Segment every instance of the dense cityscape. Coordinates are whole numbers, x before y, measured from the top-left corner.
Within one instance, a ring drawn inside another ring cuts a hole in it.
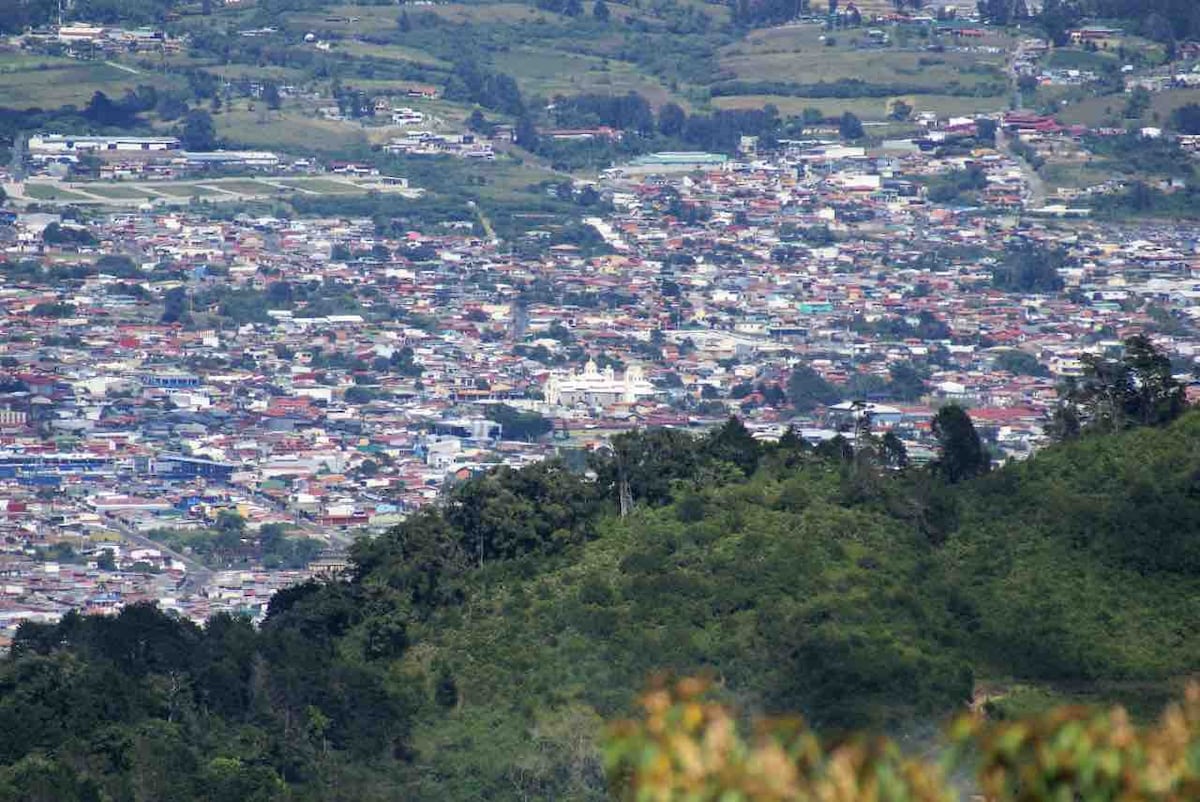
[[[1101,222],[1089,219],[1086,197],[1051,203],[1034,196],[1020,162],[978,142],[980,126],[1043,146],[1079,133],[1046,130],[1043,119],[1011,114],[996,119],[932,121],[927,136],[940,150],[906,139],[871,148],[815,138],[758,154],[752,137],[739,158],[673,152],[551,191],[593,195],[592,238],[523,257],[473,224],[442,223],[389,238],[370,219],[231,217],[167,208],[112,212],[81,222],[51,211],[14,213],[6,226],[3,347],[8,621],[153,597],[200,621],[219,608],[261,612],[284,564],[297,571],[322,554],[332,567],[354,531],[389,527],[454,483],[498,465],[523,466],[565,449],[595,449],[612,433],[651,426],[706,428],[736,414],[759,438],[776,439],[791,425],[814,443],[835,437],[865,402],[876,427],[897,433],[916,460],[932,455],[931,417],[941,403],[964,403],[999,461],[1023,457],[1042,444],[1064,380],[1082,375],[1081,355],[1115,349],[1130,335],[1146,331],[1189,377],[1195,355],[1196,229],[1187,224]],[[187,560],[189,537],[221,527],[225,515],[250,535]],[[930,200],[945,182],[977,182],[970,207]],[[204,566],[222,570],[202,586],[180,584]],[[263,529],[279,534],[269,553],[262,552]],[[70,286],[47,287],[42,277],[57,274]]]
[[[1200,19],[1101,2],[687,3],[410,4],[333,6],[315,2],[165,2],[160,12],[22,0],[0,33],[0,93],[37,92],[5,77],[82,68],[106,79],[86,98],[0,109],[0,473],[0,652],[14,661],[57,654],[55,643],[103,642],[106,623],[160,614],[198,654],[243,661],[193,677],[196,720],[226,686],[254,702],[212,702],[216,718],[308,749],[290,765],[261,744],[233,759],[206,741],[193,791],[52,792],[37,799],[183,799],[210,782],[221,800],[428,798],[603,799],[603,774],[594,741],[562,746],[630,704],[609,686],[660,668],[711,670],[722,693],[754,713],[801,709],[818,728],[880,727],[924,749],[927,722],[953,704],[1005,720],[1038,707],[1024,681],[1077,683],[1046,697],[1174,692],[1193,657],[1194,494],[1182,462],[1200,386]],[[494,727],[520,741],[521,765],[473,755]],[[1095,656],[1071,627],[1120,638],[1150,620],[1130,647]],[[813,53],[841,66],[789,79],[787,60]],[[130,657],[121,657],[155,675],[174,657]],[[577,56],[559,41],[559,24],[588,40]],[[1091,547],[1079,577],[1058,574]],[[518,694],[553,696],[545,711]],[[770,673],[795,662],[800,680]]]

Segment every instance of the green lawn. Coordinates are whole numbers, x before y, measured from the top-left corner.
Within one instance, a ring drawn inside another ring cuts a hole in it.
[[[177,85],[179,80],[154,73],[133,74],[101,62],[90,62],[23,55],[0,54],[0,107],[49,109],[68,104],[84,106],[96,91],[102,91],[114,98],[140,84],[152,84],[159,88]]]
[[[25,187],[25,195],[35,200],[58,201],[87,201],[92,200],[84,195],[50,184],[41,184],[27,183]]]
[[[177,198],[208,197],[218,193],[206,187],[195,184],[173,183],[154,183],[146,185],[146,189],[164,196]]]
[[[825,33],[816,25],[786,27],[754,32],[745,39],[722,50],[720,65],[739,79],[749,81],[772,81],[808,84],[854,79],[873,84],[903,84],[917,86],[931,93],[942,91],[953,82],[967,88],[1004,79],[986,70],[1002,67],[1002,55],[951,52],[931,53],[893,48],[859,49],[850,44],[858,32],[841,31],[834,34],[837,46],[824,46],[819,39]]]
[[[307,74],[304,70],[272,65],[235,64],[209,66],[206,71],[226,79],[236,79],[261,80],[268,79],[281,83],[302,83],[307,79]]]
[[[655,106],[677,99],[668,89],[627,62],[603,59],[578,53],[540,47],[519,47],[496,55],[495,60],[499,69],[515,78],[525,94],[549,97],[586,93],[619,94],[635,91],[643,95]]]
[[[1119,126],[1127,123],[1121,118],[1128,99],[1124,94],[1090,98],[1063,108],[1059,115],[1064,122],[1097,125],[1109,124]],[[1152,93],[1151,109],[1147,116],[1139,123],[1143,125],[1166,125],[1174,109],[1189,103],[1200,103],[1200,89],[1172,89],[1162,92]]]
[[[1100,71],[1117,62],[1116,55],[1098,51],[1094,52],[1075,49],[1055,49],[1044,60],[1044,66],[1055,69],[1071,69]]]
[[[836,117],[848,111],[866,121],[879,121],[887,119],[894,101],[900,98],[913,106],[916,111],[933,111],[944,116],[969,116],[979,113],[993,112],[1003,108],[1002,98],[978,98],[929,94],[876,98],[813,98],[767,95],[753,95],[718,97],[713,99],[713,105],[724,109],[747,108],[756,109],[768,104],[774,104],[783,116],[799,115],[805,108],[817,108],[827,117]]]
[[[366,139],[362,129],[351,123],[320,120],[303,111],[290,109],[280,112],[267,112],[239,110],[223,112],[213,116],[218,135],[237,146],[287,152],[308,153],[344,150],[358,144],[365,145]]]
[[[431,67],[443,69],[449,69],[453,66],[420,49],[396,45],[382,45],[353,40],[336,43],[333,52],[346,54],[357,57],[368,57],[387,60],[409,62]]]
[[[1039,172],[1047,185],[1056,188],[1060,187],[1069,188],[1084,188],[1102,183],[1107,179],[1113,177],[1114,171],[1099,165],[1092,166],[1085,163],[1049,162]]]
[[[203,185],[219,190],[249,195],[258,195],[273,194],[279,191],[276,187],[251,179],[222,179],[209,181]]]
[[[139,199],[149,199],[151,196],[137,188],[118,184],[109,184],[96,182],[87,184],[83,189],[91,194],[106,198],[126,200]]]
[[[345,194],[360,193],[368,191],[358,185],[334,180],[318,178],[299,178],[297,179],[272,179],[272,183],[300,190],[321,194]]]

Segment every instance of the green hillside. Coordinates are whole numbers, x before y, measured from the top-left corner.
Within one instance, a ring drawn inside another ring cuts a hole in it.
[[[819,730],[886,729],[922,743],[937,722],[983,692],[997,716],[1068,698],[1133,701],[1136,710],[1155,708],[1200,661],[1200,506],[1193,487],[1200,464],[1200,413],[1189,413],[1166,428],[1088,435],[1024,462],[967,481],[970,450],[951,453],[933,470],[884,468],[902,459],[890,441],[863,440],[857,455],[835,443],[815,452],[789,436],[776,446],[761,446],[735,421],[703,440],[664,429],[615,439],[616,458],[593,455],[589,480],[556,463],[490,475],[457,487],[441,512],[423,512],[388,534],[358,546],[353,581],[303,587],[277,595],[261,631],[224,617],[199,630],[141,606],[114,619],[67,618],[60,626],[25,625],[0,671],[0,799],[16,799],[34,781],[56,800],[89,799],[599,799],[605,792],[595,742],[601,721],[626,714],[647,676],[660,670],[710,674],[723,697],[748,714],[802,711]],[[620,518],[615,497],[625,482],[636,505]]]

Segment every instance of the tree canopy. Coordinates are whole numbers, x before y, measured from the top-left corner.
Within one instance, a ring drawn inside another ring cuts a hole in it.
[[[355,544],[349,580],[296,586],[273,597],[261,628],[223,615],[200,627],[145,605],[131,605],[112,619],[69,615],[57,624],[24,624],[0,667],[0,799],[36,786],[47,799],[387,799],[404,787],[406,799],[603,799],[602,720],[628,716],[638,687],[655,671],[719,675],[719,700],[768,716],[802,713],[822,745],[858,728],[907,734],[961,708],[993,677],[1014,677],[1054,699],[1071,687],[1100,694],[1157,693],[1200,662],[1200,635],[1188,624],[1200,615],[1200,512],[1192,487],[1200,466],[1200,414],[1130,416],[1137,426],[1091,427],[1025,461],[991,469],[967,412],[947,406],[935,424],[943,449],[928,468],[914,464],[893,432],[878,438],[867,426],[816,450],[790,430],[775,443],[762,442],[735,419],[700,437],[675,428],[628,432],[589,455],[582,474],[557,461],[488,473],[450,488],[442,504],[415,513],[391,531]],[[998,726],[1031,703],[1016,689],[987,702]],[[1159,360],[1136,345],[1128,349],[1129,365],[1153,375]],[[227,515],[218,528],[240,539],[243,522]],[[986,751],[993,731],[981,728],[974,743]]]

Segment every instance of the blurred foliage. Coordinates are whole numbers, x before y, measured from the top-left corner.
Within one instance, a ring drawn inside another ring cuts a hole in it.
[[[1193,800],[1200,796],[1200,686],[1189,687],[1184,703],[1170,706],[1155,727],[1136,728],[1123,708],[1099,711],[1067,706],[1022,720],[994,722],[975,714],[963,714],[949,725],[942,760],[906,756],[897,743],[884,737],[857,737],[825,742],[800,719],[760,720],[751,739],[744,736],[730,707],[712,700],[705,681],[686,678],[673,684],[659,683],[641,697],[642,718],[611,724],[603,752],[613,797],[624,802],[774,802],[818,800],[825,802],[950,802],[963,796],[951,780],[953,770],[970,768],[976,776],[972,783],[990,802],[1137,802]]]

